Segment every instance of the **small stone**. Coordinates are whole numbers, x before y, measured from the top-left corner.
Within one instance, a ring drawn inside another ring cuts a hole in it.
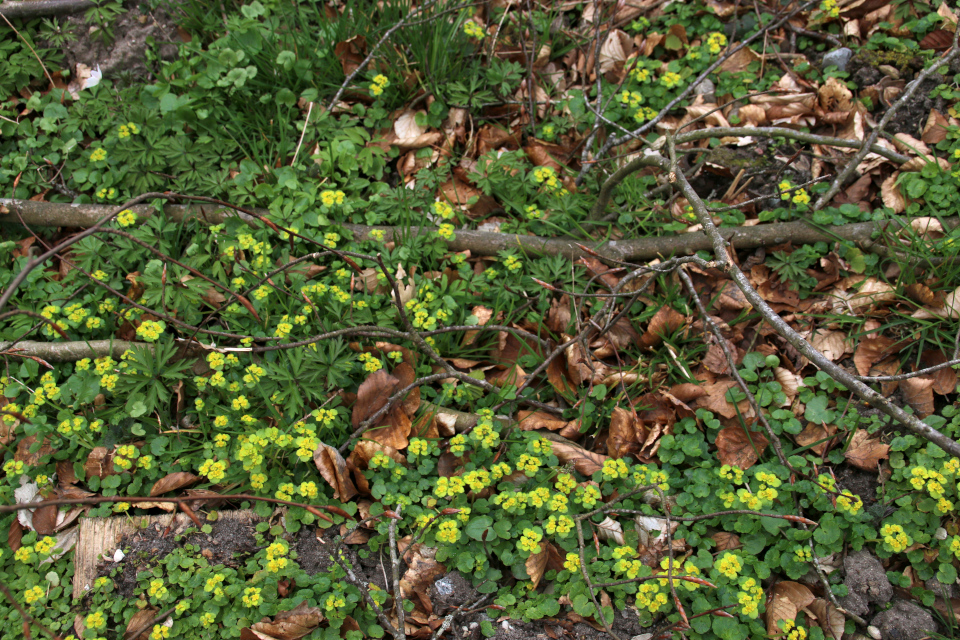
[[[876,627],[871,625],[867,627],[868,634],[875,640],[881,640],[882,636],[880,630]]]
[[[900,72],[894,67],[890,65],[880,65],[878,68],[883,74],[895,80],[899,80],[900,76]]]
[[[925,582],[925,588],[933,592],[936,596],[941,597],[946,599],[950,599],[954,597],[954,589],[952,584],[946,584],[942,583],[935,578],[931,578]]]
[[[941,541],[945,540],[948,536],[947,531],[942,527],[938,527],[934,535],[934,539]]]
[[[479,627],[479,623],[475,622],[471,622],[468,629],[473,630]]]
[[[893,589],[879,560],[867,551],[863,550],[845,557],[844,564],[846,572],[845,584],[850,592],[856,593],[863,597],[867,602],[876,603],[887,603],[893,598]]]
[[[827,53],[823,58],[821,65],[823,69],[835,65],[840,72],[845,72],[847,65],[853,56],[853,51],[845,46]]]
[[[716,101],[715,92],[715,85],[710,79],[705,79],[694,87],[694,95],[702,95],[704,103],[713,103]]]
[[[454,594],[454,587],[451,580],[443,578],[436,581],[434,586],[438,595],[445,598]]]

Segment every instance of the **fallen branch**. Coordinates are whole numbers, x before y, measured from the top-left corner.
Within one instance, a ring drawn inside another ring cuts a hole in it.
[[[868,250],[875,246],[874,235],[895,223],[891,221],[855,223],[819,229],[803,221],[751,226],[718,228],[717,233],[735,249],[752,249],[790,242],[797,245],[821,242],[848,241]],[[580,247],[580,240],[464,230],[460,230],[447,244],[451,251],[469,250],[475,255],[494,256],[501,251],[518,249],[526,253],[545,256],[562,255],[573,260],[591,254]],[[21,216],[24,224],[34,226],[87,228],[101,220],[113,207],[106,205],[92,205],[0,199],[0,223],[20,224]],[[660,237],[651,237],[593,243],[590,249],[606,259],[626,261],[642,261],[712,250],[712,242],[704,231]],[[243,213],[235,214],[220,206],[196,205],[166,205],[163,209],[168,218],[180,222],[195,217],[216,225],[233,215],[252,220]],[[385,242],[408,237],[435,234],[435,227],[411,227],[402,229],[393,227],[340,224],[342,228],[351,232],[357,241],[373,239],[372,232],[384,231]],[[128,206],[141,219],[156,215],[156,207],[149,205]],[[945,227],[952,228],[960,223],[958,217],[944,220]],[[265,216],[270,213],[264,209],[253,209],[256,214]]]
[[[119,340],[94,340],[92,341],[46,342],[42,341],[0,342],[0,356],[18,356],[39,358],[49,362],[74,362],[83,358],[97,358],[109,355],[118,361],[125,351],[132,348],[150,346],[146,343],[142,343]]]
[[[33,0],[18,2],[3,2],[0,6],[0,15],[10,19],[29,19],[49,15],[58,15],[75,13],[95,7],[97,3],[90,0]]]

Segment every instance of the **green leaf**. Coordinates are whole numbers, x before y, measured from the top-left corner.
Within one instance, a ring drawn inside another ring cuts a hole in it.
[[[475,540],[480,541],[491,539],[496,533],[492,528],[494,521],[490,516],[480,516],[470,520],[463,532],[469,537]]]

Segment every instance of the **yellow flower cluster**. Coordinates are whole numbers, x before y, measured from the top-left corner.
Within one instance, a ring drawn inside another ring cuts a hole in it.
[[[537,220],[543,218],[543,212],[539,209],[533,204],[526,206],[526,217],[531,220]]]
[[[682,568],[677,561],[674,561],[672,572],[674,578],[686,576],[691,577],[699,577],[701,573],[700,569],[690,561],[684,562]],[[688,591],[694,591],[702,585],[689,580],[674,580],[682,585],[682,587]],[[664,573],[668,572],[669,564],[669,558],[662,558],[660,566]],[[665,578],[659,580],[660,586],[666,586],[669,580]]]
[[[492,480],[489,472],[485,469],[478,469],[467,472],[463,477],[463,479],[467,486],[469,486],[472,491],[477,492],[481,491],[491,484]]]
[[[383,365],[380,359],[377,358],[368,352],[363,352],[359,354],[358,358],[363,365],[364,370],[370,373],[374,373],[382,369]]]
[[[643,83],[648,82],[651,76],[649,69],[641,67],[636,67],[630,72],[631,77],[638,82]]]
[[[101,147],[96,149],[91,153],[90,158],[90,162],[97,162],[105,160],[107,156],[107,151]]]
[[[132,134],[133,135],[139,134],[140,130],[138,126],[135,123],[129,122],[126,124],[119,126],[118,134],[118,138],[121,139],[129,138]]]
[[[586,508],[592,508],[599,502],[602,497],[598,488],[592,484],[588,484],[587,486],[578,486],[575,494],[574,501],[582,505]]]
[[[667,606],[669,601],[666,593],[661,591],[659,586],[653,582],[645,582],[640,584],[636,600],[637,607],[646,609],[651,613],[656,613],[661,609]]]
[[[960,536],[953,536],[950,543],[949,548],[951,552],[955,557],[960,558]]]
[[[638,108],[643,102],[643,96],[638,92],[632,92],[625,90],[618,96],[618,100],[625,105],[632,108]]]
[[[555,190],[560,188],[561,186],[560,182],[553,168],[549,167],[537,167],[533,173],[535,181],[539,184],[545,184],[550,189]]]
[[[21,546],[14,554],[14,558],[19,562],[26,564],[30,563],[37,558],[33,546]]]
[[[435,214],[446,220],[453,218],[455,212],[452,206],[446,201],[438,199],[432,205]]]
[[[220,599],[224,594],[222,586],[226,577],[222,574],[218,573],[207,579],[203,590],[208,593],[213,593],[215,598]]]
[[[225,476],[225,472],[227,468],[228,464],[226,460],[221,460],[215,461],[212,459],[207,459],[199,466],[199,473],[204,476],[205,476],[212,482],[217,483],[223,480]]]
[[[436,539],[441,542],[452,544],[457,542],[461,535],[456,521],[448,520],[440,524],[436,535]]]
[[[512,255],[509,255],[504,258],[503,265],[509,272],[514,273],[518,271],[522,268],[522,263],[517,257]]]
[[[320,195],[322,204],[328,207],[330,207],[343,204],[345,197],[345,193],[341,190],[323,190]]]
[[[85,625],[88,629],[99,630],[106,627],[106,618],[102,611],[96,611],[86,616],[84,620]]]
[[[714,565],[718,572],[730,579],[736,578],[742,568],[742,563],[738,556],[729,552],[725,552],[721,557],[716,560]]]
[[[682,81],[682,77],[679,73],[673,72],[666,72],[660,79],[660,83],[668,89],[671,89],[679,85]]]
[[[441,477],[437,479],[434,494],[439,498],[451,498],[465,492],[466,483],[463,478],[456,476],[450,477]]]
[[[384,90],[389,84],[389,79],[380,73],[373,78],[373,82],[369,86],[372,95],[379,96],[383,94]]]
[[[747,578],[742,578],[740,583],[741,591],[737,594],[738,602],[741,606],[741,613],[749,618],[756,619],[759,613],[759,605],[762,601],[764,597],[763,591],[754,578],[751,577]]]
[[[901,552],[908,548],[913,542],[912,538],[908,535],[900,525],[890,524],[884,524],[880,530],[880,534],[884,543],[892,552],[897,553]]]
[[[465,455],[467,440],[463,434],[459,434],[450,440],[449,451],[458,457]]]
[[[709,35],[707,41],[707,46],[710,53],[716,55],[727,45],[727,38],[724,33],[718,32],[714,32]]]
[[[3,467],[5,473],[8,478],[22,474],[24,471],[26,466],[24,462],[20,460],[8,460]]]
[[[577,483],[574,477],[569,474],[559,474],[554,485],[556,489],[564,494],[568,494],[576,488]]]
[[[807,630],[803,627],[796,624],[795,620],[784,620],[782,624],[783,635],[780,636],[781,640],[806,640],[807,636]]]
[[[24,593],[24,599],[27,604],[32,604],[43,598],[45,595],[43,588],[37,585],[28,589]]]
[[[324,606],[328,612],[333,612],[344,607],[346,604],[345,599],[342,595],[336,594],[330,594],[325,601]]]
[[[254,587],[249,587],[244,590],[242,598],[242,604],[246,607],[255,607],[259,606],[262,600],[260,593],[262,589]]]
[[[490,469],[491,475],[494,480],[499,480],[504,477],[508,476],[512,473],[512,469],[508,464],[504,463],[498,463],[493,465]]]
[[[722,465],[718,471],[719,477],[730,481],[735,484],[740,484],[743,480],[743,472],[740,468],[728,465]]]
[[[206,612],[200,615],[200,621],[203,627],[208,627],[212,625],[215,621],[215,615],[210,612]]]
[[[572,573],[578,571],[581,565],[580,560],[578,554],[574,553],[567,553],[564,564],[564,568]]]
[[[46,536],[39,541],[35,543],[34,548],[37,554],[42,555],[47,555],[56,547],[56,539],[50,536]]]
[[[829,17],[834,18],[838,18],[840,15],[838,0],[823,0],[820,5],[820,8],[823,13]]]
[[[836,498],[836,506],[838,510],[850,513],[851,515],[855,515],[861,511],[863,507],[863,503],[860,497],[849,493],[843,493]]]
[[[538,457],[522,454],[518,459],[516,463],[517,469],[522,471],[529,477],[533,477],[542,465],[542,460]]]
[[[155,624],[150,635],[150,640],[163,640],[169,637],[170,627],[163,624]]]
[[[562,515],[558,516],[551,515],[545,525],[545,530],[548,535],[557,535],[562,538],[568,537],[574,529],[575,523],[570,517]]]
[[[287,567],[288,563],[286,556],[288,552],[288,548],[287,543],[277,540],[266,548],[265,567],[270,573],[278,573],[282,570]]]
[[[630,472],[626,462],[622,459],[608,459],[604,461],[602,469],[602,475],[604,479],[610,481],[622,478],[626,479]]]
[[[148,595],[159,600],[164,600],[168,594],[168,590],[164,585],[164,580],[156,579],[151,581],[148,590]]]
[[[518,548],[522,551],[527,552],[532,554],[539,553],[541,549],[539,544],[543,537],[543,534],[534,529],[526,528],[523,532],[517,544]]]
[[[463,27],[465,35],[480,40],[484,39],[487,35],[483,27],[475,21],[471,20],[464,23]]]
[[[156,342],[165,329],[165,323],[162,321],[143,321],[137,329],[136,332],[137,336],[148,342]]]
[[[812,554],[810,549],[801,545],[797,545],[794,550],[794,559],[798,562],[810,562],[812,559]]]
[[[455,238],[454,227],[452,224],[442,224],[438,227],[437,234],[441,238],[445,240],[452,240]]]
[[[104,187],[98,190],[96,194],[98,198],[103,199],[113,199],[116,195],[116,189],[111,187],[109,188]]]
[[[428,454],[430,447],[430,443],[426,440],[419,438],[414,438],[409,443],[407,450],[409,454],[416,456],[422,456]]]

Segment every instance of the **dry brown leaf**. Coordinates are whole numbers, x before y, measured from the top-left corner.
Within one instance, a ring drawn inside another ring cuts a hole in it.
[[[691,402],[708,394],[708,392],[699,385],[691,383],[683,383],[672,386],[669,390],[670,394],[679,400],[687,403]]]
[[[347,467],[346,462],[337,449],[320,442],[313,455],[314,461],[323,478],[330,484],[334,491],[334,498],[343,503],[347,502],[358,493],[356,488],[351,479]]]
[[[784,393],[787,397],[787,404],[790,404],[795,397],[800,387],[805,386],[802,381],[802,377],[782,367],[776,367],[774,370],[774,375],[777,381],[781,386]]]
[[[749,47],[743,47],[736,53],[726,59],[721,65],[720,70],[734,73],[738,73],[746,70],[749,65],[755,61],[760,61],[761,57],[758,53],[754,51]],[[731,46],[735,46],[740,43],[732,43]]]
[[[899,176],[899,172],[894,172],[883,181],[881,185],[881,197],[883,204],[893,210],[894,213],[902,213],[905,209],[906,205],[906,201],[899,188],[896,182]]]
[[[492,310],[486,307],[478,305],[471,310],[471,315],[477,318],[477,325],[482,326],[486,325],[492,317]],[[466,346],[471,344],[475,341],[476,337],[479,333],[479,331],[474,330],[465,332],[465,333],[462,345]]]
[[[610,540],[619,545],[625,545],[623,528],[620,523],[607,516],[602,522],[596,525],[597,536],[601,540]]]
[[[552,450],[554,454],[562,464],[572,463],[577,472],[585,476],[590,476],[594,473],[602,468],[604,461],[608,459],[608,456],[588,451],[580,446],[567,442],[563,442],[551,441]]]
[[[921,139],[928,144],[936,144],[946,139],[948,130],[950,124],[946,117],[935,109],[931,109],[922,133]]]
[[[59,507],[56,505],[45,505],[35,509],[32,515],[32,524],[35,531],[40,535],[44,536],[54,534],[57,525],[57,521],[59,513]]]
[[[594,349],[594,356],[598,358],[605,358],[610,357],[636,344],[639,340],[640,336],[633,327],[628,317],[622,317],[598,340],[593,341],[590,346]]]
[[[94,447],[91,451],[84,466],[87,477],[95,476],[101,479],[116,473],[112,461],[112,456],[105,447]]]
[[[856,349],[853,359],[859,375],[863,376],[867,376],[873,365],[889,356],[892,348],[897,342],[893,339],[883,336],[876,336],[863,339]]]
[[[947,367],[927,375],[934,380],[933,391],[940,395],[944,395],[956,393],[958,382],[958,378],[956,370],[951,367]],[[948,362],[947,357],[940,351],[928,350],[921,353],[921,367],[927,368],[939,365]]]
[[[382,369],[368,377],[359,387],[356,401],[353,408],[352,419],[352,424],[355,429],[363,422],[387,404],[390,397],[399,384],[399,380]]]
[[[251,627],[242,629],[240,636],[241,640],[297,640],[313,632],[324,619],[320,607],[310,606],[305,601],[292,610],[278,613],[272,622],[267,620],[255,623]]]
[[[151,489],[149,495],[154,497],[192,485],[201,478],[189,472],[175,472],[169,474],[155,483]]]
[[[936,295],[926,284],[920,283],[915,283],[904,286],[904,291],[909,298],[920,305],[931,307],[937,307],[941,304]]]
[[[525,567],[532,583],[534,589],[537,587],[546,570],[548,559],[549,559],[548,542],[542,541],[540,544],[540,552],[531,554],[525,562]]]
[[[853,436],[847,449],[844,454],[847,461],[854,466],[867,471],[876,471],[880,460],[888,458],[889,446],[875,439],[871,439],[865,430],[857,430]]]
[[[553,387],[558,393],[567,398],[572,398],[575,392],[573,385],[568,377],[566,368],[564,365],[565,358],[555,357],[549,363],[547,369],[547,374],[548,380]]]
[[[613,459],[623,458],[632,453],[638,452],[641,447],[640,436],[635,414],[621,407],[615,407],[611,414],[610,425],[607,438],[607,453]]]
[[[743,469],[747,469],[758,461],[758,454],[762,454],[768,443],[766,436],[759,432],[753,432],[747,433],[740,425],[723,428],[717,435],[716,442],[718,457],[722,464],[733,466]]]
[[[664,337],[671,334],[684,325],[685,321],[685,317],[667,305],[663,305],[651,319],[646,330],[640,340],[640,346],[644,348],[651,348],[661,343]]]
[[[809,422],[802,432],[795,436],[796,443],[802,447],[813,445],[810,449],[820,456],[825,454],[829,441],[825,440],[836,434],[837,430],[836,425],[822,425]]]
[[[579,430],[580,420],[568,421],[556,418],[552,415],[545,412],[523,410],[518,412],[518,423],[523,431],[539,430],[544,429],[551,431],[561,431],[575,423],[576,429]]]
[[[723,531],[715,532],[711,537],[715,543],[717,551],[732,550],[737,549],[741,547],[739,536],[735,534]]]
[[[816,599],[808,587],[796,582],[782,581],[774,585],[772,597],[768,601],[766,615],[767,630],[769,637],[778,637],[783,634],[778,624],[782,621],[792,621],[796,619],[797,613]]]
[[[415,545],[412,549],[408,550],[404,555],[408,567],[400,581],[400,590],[403,598],[411,598],[415,593],[428,590],[435,580],[446,573],[446,568],[435,559],[437,548]]]
[[[753,417],[753,412],[746,398],[736,406],[726,399],[727,392],[738,384],[730,379],[702,385],[702,388],[707,394],[697,400],[697,405],[726,418],[735,418],[738,408],[745,417]]]
[[[911,317],[919,319],[928,319],[938,317],[955,319],[960,318],[960,287],[945,296],[942,305],[936,308],[925,307],[914,312]]]
[[[932,377],[924,376],[906,379],[900,382],[900,386],[903,396],[904,401],[917,413],[918,417],[922,419],[932,414],[934,410],[934,404],[933,389],[935,381]]]
[[[838,331],[828,331],[815,334],[810,341],[812,346],[818,350],[831,361],[835,361],[843,357],[847,350],[845,335]]]
[[[156,616],[158,610],[156,607],[148,606],[143,609],[136,611],[129,621],[123,635],[123,640],[146,640],[149,636],[153,626],[148,625]],[[133,634],[139,630],[143,627],[143,631],[135,636]]]
[[[841,640],[844,633],[845,619],[844,615],[838,611],[834,605],[825,599],[817,598],[805,608],[816,619],[817,624],[824,632],[825,638],[831,638],[834,640]]]

